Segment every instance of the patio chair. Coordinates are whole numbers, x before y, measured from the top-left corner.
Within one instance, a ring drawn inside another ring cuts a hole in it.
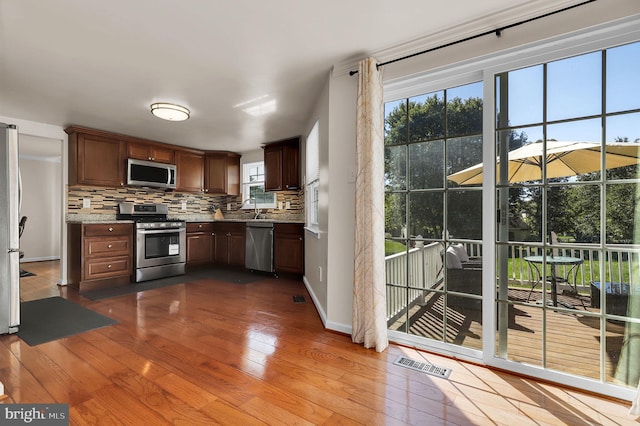
[[[482,295],[482,274],[481,263],[469,259],[464,262],[461,261],[454,247],[449,247],[446,251],[445,255],[447,268],[447,287],[449,291],[478,295]],[[481,300],[472,299],[459,296],[449,295],[449,304],[455,306],[470,309],[480,310],[481,305]]]

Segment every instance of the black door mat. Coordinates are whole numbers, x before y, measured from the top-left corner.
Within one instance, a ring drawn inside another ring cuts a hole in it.
[[[17,335],[29,345],[34,346],[66,337],[117,323],[116,321],[61,297],[52,297],[21,303],[20,324]]]
[[[264,278],[262,275],[244,270],[214,267],[212,268],[200,269],[189,272],[187,274],[136,283],[115,287],[80,292],[81,295],[92,300],[99,300],[149,290],[180,284],[184,284],[194,281],[204,279],[211,279],[233,283],[241,284],[245,284],[257,281]]]

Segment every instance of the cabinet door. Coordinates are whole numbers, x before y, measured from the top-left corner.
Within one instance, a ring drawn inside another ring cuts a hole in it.
[[[204,155],[202,154],[186,151],[176,150],[177,184],[176,191],[193,192],[204,192]]]
[[[225,265],[229,263],[228,248],[229,250],[228,238],[226,234],[218,233],[216,230],[214,237],[214,244],[213,242],[214,250],[214,262],[218,264],[225,264]]]
[[[127,147],[127,157],[130,158],[149,161],[152,159],[149,145],[141,143],[128,142]]]
[[[272,147],[266,146],[264,150],[265,180],[265,191],[275,191],[283,189],[282,184],[282,147],[278,146]]]
[[[234,153],[227,153],[227,179],[226,194],[235,196],[240,195],[240,161],[241,155]]]
[[[153,161],[170,164],[174,164],[175,161],[174,156],[174,150],[170,148],[156,145],[151,146],[151,157]]]
[[[299,171],[300,167],[299,160],[299,144],[297,140],[288,142],[283,145],[283,150],[282,155],[283,161],[282,168],[283,166],[282,177],[282,189],[287,190],[299,189]]]
[[[206,154],[205,171],[205,192],[213,194],[227,194],[227,158],[226,154]]]
[[[278,272],[286,272],[300,274],[304,274],[304,231],[303,224],[287,224],[277,223],[274,227],[274,269]]]
[[[172,164],[174,163],[174,150],[168,147],[141,142],[127,142],[127,157],[137,159]]]
[[[70,174],[74,168],[78,176],[70,176],[70,184],[78,184],[102,186],[123,186],[125,177],[124,168],[124,142],[119,140],[106,137],[83,134],[77,134],[77,157],[75,167],[70,166]]]
[[[208,263],[211,261],[212,255],[211,251],[212,247],[212,238],[211,233],[205,232],[200,233],[193,233],[187,234],[186,240],[187,242],[187,253],[186,251],[187,259],[187,265],[192,265]]]
[[[244,234],[232,234],[228,237],[229,245],[228,251],[229,255],[229,264],[231,265],[244,267],[245,263],[245,247],[246,243]]]

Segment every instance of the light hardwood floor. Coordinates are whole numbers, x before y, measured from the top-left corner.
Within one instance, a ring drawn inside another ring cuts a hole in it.
[[[344,424],[437,425],[441,424],[540,425],[639,424],[628,414],[629,404],[593,396],[392,344],[383,354],[352,344],[348,336],[326,331],[301,281],[265,278],[251,284],[234,284],[212,280],[203,280],[92,302],[73,290],[54,287],[47,290],[30,291],[28,279],[23,280],[23,295],[61,295],[82,305],[117,320],[118,324],[32,347],[14,335],[0,336],[0,377],[8,397],[1,403],[58,402],[70,404],[71,424],[161,425],[166,424],[204,425],[215,424]],[[400,354],[454,370],[447,381],[392,364]],[[305,295],[307,303],[293,304],[293,295]]]

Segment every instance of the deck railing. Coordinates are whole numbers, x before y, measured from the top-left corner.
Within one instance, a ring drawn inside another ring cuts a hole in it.
[[[442,243],[436,242],[385,257],[387,292],[387,322],[392,323],[411,309],[424,295],[426,290],[436,287],[443,280],[443,267],[441,254],[443,247]],[[640,248],[632,245],[619,245],[605,250],[601,257],[600,250],[594,245],[592,249],[586,244],[582,244],[580,248],[570,247],[554,247],[554,256],[567,256],[580,258],[584,261],[570,275],[569,266],[557,266],[556,273],[565,277],[569,274],[570,284],[583,294],[589,294],[591,283],[595,281],[636,283],[640,281],[640,277],[636,276],[640,268]],[[535,277],[524,257],[543,254],[543,248],[521,245],[510,245],[508,258],[509,266],[509,283],[530,288]],[[482,244],[474,242],[462,242],[470,256],[482,256]],[[604,260],[604,278],[600,277],[600,264]],[[559,292],[564,289],[560,285]]]
[[[439,243],[432,243],[426,245],[413,248],[407,251],[387,256],[385,261],[387,290],[387,316],[388,322],[393,322],[418,302],[424,291],[435,286],[442,281],[443,267],[441,253],[443,246]]]

